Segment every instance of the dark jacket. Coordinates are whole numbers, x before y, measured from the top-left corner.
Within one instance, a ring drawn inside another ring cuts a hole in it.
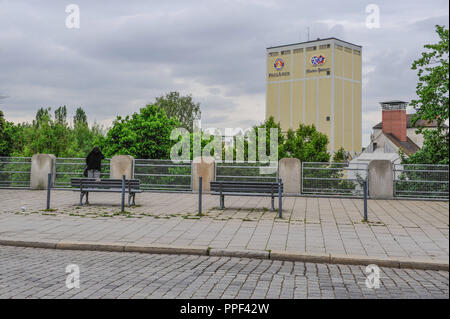
[[[97,170],[101,171],[101,160],[105,158],[98,147],[94,147],[92,151],[90,152],[86,158],[87,169],[90,170]]]

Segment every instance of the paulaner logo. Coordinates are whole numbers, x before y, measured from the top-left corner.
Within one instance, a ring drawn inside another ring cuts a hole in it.
[[[324,64],[326,59],[325,58],[324,56],[320,55],[318,56],[313,56],[311,59],[311,64],[314,65],[322,65]]]
[[[283,60],[281,58],[277,58],[274,63],[274,68],[278,71],[282,70],[285,64]]]

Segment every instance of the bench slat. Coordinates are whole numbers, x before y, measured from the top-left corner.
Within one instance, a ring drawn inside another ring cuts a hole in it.
[[[91,188],[93,189],[87,188],[83,188],[83,192],[112,192],[121,193],[122,191],[122,190],[117,188],[115,189],[107,189]],[[143,191],[139,189],[131,189],[131,191],[129,192],[128,189],[125,189],[125,193],[142,193],[141,192]],[[73,189],[79,191],[81,190],[79,189]]]
[[[222,192],[222,195],[227,196],[253,196],[266,197],[270,197],[270,193],[254,193],[236,192],[230,192],[226,193]],[[211,195],[220,195],[220,193],[218,192],[211,192]],[[278,197],[278,193],[274,193],[276,192],[273,193],[274,197]]]
[[[210,182],[210,187],[213,195],[229,195],[238,196],[240,193],[244,196],[260,196],[277,195],[279,191],[283,192],[283,185],[276,182],[236,182],[238,181],[222,182],[224,181],[218,182]]]
[[[99,180],[86,178],[85,179],[81,178],[71,178],[71,186],[77,188],[81,188],[83,185],[83,190],[88,189],[92,192],[95,188],[99,191],[105,191],[109,189],[119,189],[121,192],[122,184],[122,179],[103,179]],[[126,188],[127,193],[130,187],[133,190],[140,190],[140,180],[136,179],[130,180],[125,180],[125,188]]]
[[[278,193],[278,188],[270,189],[261,189],[243,188],[239,189],[235,188],[231,188],[227,189],[221,189],[223,190],[217,189],[211,189],[212,191],[217,192],[219,193],[220,191],[223,193],[234,192],[238,192],[265,193]]]

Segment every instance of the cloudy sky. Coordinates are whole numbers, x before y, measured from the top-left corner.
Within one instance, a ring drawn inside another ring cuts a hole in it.
[[[265,48],[271,46],[307,41],[307,27],[310,27],[310,39],[334,37],[363,46],[363,145],[367,144],[372,126],[381,120],[378,101],[392,99],[410,100],[415,97],[416,73],[410,69],[412,61],[419,56],[424,44],[437,42],[434,24],[448,25],[448,0],[378,1],[347,0],[343,1],[284,1],[258,0],[210,1],[172,0],[168,1],[44,0],[40,1],[0,0],[0,96],[7,96],[0,104],[7,120],[15,122],[30,121],[39,107],[67,106],[71,116],[79,105],[86,110],[90,122],[98,121],[108,127],[117,115],[131,114],[157,97],[174,89],[184,94],[191,93],[196,101],[201,103],[203,127],[249,127],[265,119]],[[66,6],[72,3],[77,4],[80,10],[80,29],[66,28]],[[366,28],[366,6],[371,3],[378,5],[380,12],[380,28]]]

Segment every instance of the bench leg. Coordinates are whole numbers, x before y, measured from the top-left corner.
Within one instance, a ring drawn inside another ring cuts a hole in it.
[[[222,194],[220,197],[220,210],[224,210],[224,197]]]
[[[83,205],[83,201],[82,203],[84,194],[83,192],[80,192],[80,201],[79,205],[82,206]]]
[[[88,205],[89,203],[89,198],[88,200],[89,194],[89,192],[86,192],[86,197],[85,204]]]
[[[274,197],[271,197],[271,211],[275,211],[274,204]]]
[[[128,197],[128,205],[129,207],[134,206],[135,206],[135,193],[130,193]]]

